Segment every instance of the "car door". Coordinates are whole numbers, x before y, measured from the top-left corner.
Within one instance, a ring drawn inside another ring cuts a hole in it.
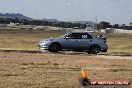
[[[83,50],[89,49],[90,47],[93,43],[93,39],[91,35],[87,33],[81,33],[80,35],[81,37],[79,43],[79,48]]]
[[[79,37],[79,33],[70,33],[69,35],[65,36],[66,37],[62,40],[64,41],[61,41],[61,46],[62,44],[63,49],[74,50],[78,49],[80,36]]]

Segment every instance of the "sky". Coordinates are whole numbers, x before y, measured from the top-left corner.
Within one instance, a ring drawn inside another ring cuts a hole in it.
[[[0,13],[20,13],[25,15],[36,19],[48,18],[53,19],[57,19],[61,21],[91,21],[96,22],[96,18],[97,18],[97,22],[103,21],[107,21],[111,23],[112,24],[125,24],[129,25],[129,24],[132,20],[132,0],[0,0]]]

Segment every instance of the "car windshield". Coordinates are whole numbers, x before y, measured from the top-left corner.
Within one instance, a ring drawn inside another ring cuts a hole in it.
[[[58,38],[65,38],[65,36],[66,36],[70,33],[67,33],[65,34]]]
[[[92,33],[88,33],[92,36],[94,37],[98,37]]]

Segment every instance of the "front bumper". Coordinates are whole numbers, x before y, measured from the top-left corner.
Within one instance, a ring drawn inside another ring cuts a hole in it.
[[[46,46],[42,47],[39,47],[39,49],[44,50],[48,50],[48,47]]]
[[[39,49],[44,50],[48,50],[49,47],[45,45],[41,44],[37,45],[39,46]]]

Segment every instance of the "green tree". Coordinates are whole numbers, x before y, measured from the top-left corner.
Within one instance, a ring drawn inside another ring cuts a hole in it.
[[[119,24],[115,24],[114,23],[113,28],[119,28]]]
[[[0,19],[0,23],[3,23],[1,24],[5,23],[5,19],[1,17]]]
[[[100,29],[101,29],[111,28],[111,26],[109,22],[101,21],[98,25],[97,23],[97,28]]]
[[[126,24],[122,24],[121,27],[122,29],[126,29]]]

